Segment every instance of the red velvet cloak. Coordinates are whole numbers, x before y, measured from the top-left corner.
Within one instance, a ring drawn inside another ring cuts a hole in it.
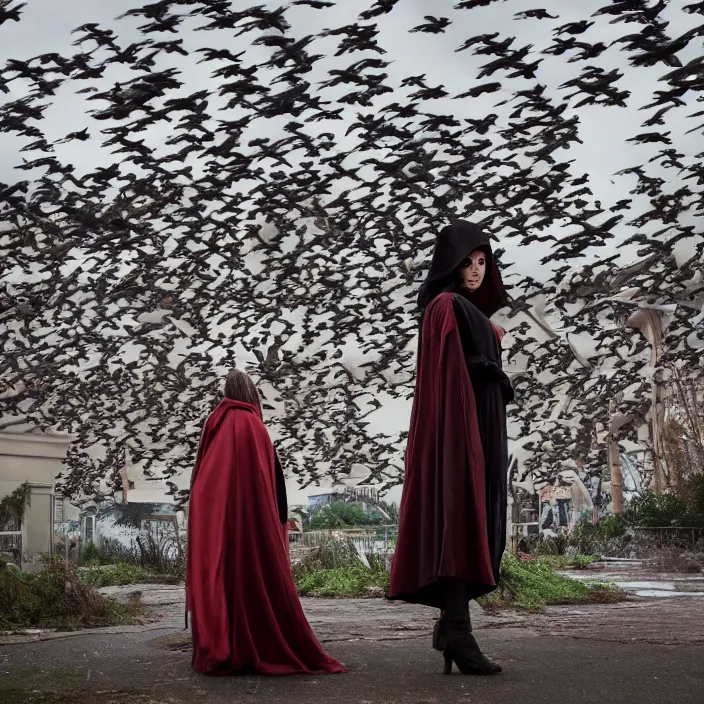
[[[286,532],[280,521],[277,503],[274,448],[256,407],[225,398],[206,421],[193,474],[188,520],[188,552],[185,608],[191,612],[193,644],[192,666],[198,672],[217,674],[253,671],[271,675],[344,672],[346,668],[324,652],[307,622],[297,595],[290,567]]]
[[[406,455],[406,469],[400,513],[398,540],[391,573],[389,597],[444,608],[444,596],[439,580],[445,577],[462,578],[468,583],[470,596],[474,598],[495,589],[496,581],[488,532],[485,464],[474,388],[471,381],[451,293],[442,293],[431,301],[425,311],[419,351],[416,385]],[[482,315],[486,328],[493,337],[489,321]]]

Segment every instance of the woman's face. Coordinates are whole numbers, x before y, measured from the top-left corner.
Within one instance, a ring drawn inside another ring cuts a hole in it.
[[[464,260],[460,266],[460,272],[463,287],[471,292],[476,291],[481,285],[485,276],[486,270],[486,254],[481,250],[475,250]]]

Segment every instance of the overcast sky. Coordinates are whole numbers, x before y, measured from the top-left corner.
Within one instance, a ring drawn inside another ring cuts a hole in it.
[[[387,50],[384,60],[392,60],[386,83],[397,86],[408,76],[426,73],[428,85],[443,84],[451,95],[460,93],[477,84],[476,70],[493,57],[475,56],[469,51],[455,51],[468,37],[499,31],[502,37],[516,36],[515,46],[533,45],[534,58],[552,43],[554,27],[590,17],[606,0],[582,0],[578,3],[550,0],[539,4],[560,20],[513,19],[516,12],[528,9],[522,0],[509,0],[470,10],[454,10],[455,0],[433,0],[432,14],[450,18],[453,22],[442,35],[407,32],[422,22],[431,5],[425,0],[401,0],[391,13],[376,19],[380,30],[379,44]],[[587,63],[609,70],[617,67],[626,74],[618,86],[632,91],[627,107],[583,107],[579,108],[581,145],[573,146],[567,157],[574,160],[572,174],[588,173],[593,194],[605,207],[625,197],[634,177],[613,177],[618,170],[648,161],[663,145],[636,145],[626,142],[653,111],[638,110],[650,101],[659,79],[668,69],[661,64],[652,68],[632,68],[617,44],[590,62],[567,63],[564,56],[544,55],[537,76],[550,95],[564,97],[571,92],[558,86],[578,74]],[[45,52],[74,53],[72,29],[88,21],[114,30],[123,46],[143,38],[137,27],[145,22],[143,18],[115,18],[134,4],[87,0],[29,0],[20,23],[9,22],[0,27],[0,62],[9,58],[24,60]],[[89,125],[92,138],[84,143],[74,141],[56,148],[60,161],[73,164],[79,173],[115,161],[97,130],[111,127],[110,120],[97,123],[85,114],[104,104],[86,99],[91,96],[75,93],[88,83],[67,82],[52,100],[41,126],[50,141]],[[289,35],[298,38],[355,22],[364,5],[360,0],[341,0],[332,8],[316,10],[306,6],[291,7],[285,15],[292,25]],[[428,111],[476,119],[494,111],[500,115],[496,129],[504,127],[511,105],[496,108],[496,103],[511,97],[521,80],[505,80],[500,73],[487,80],[502,80],[506,90],[474,99],[429,101]],[[187,21],[180,35],[190,51],[201,47],[228,48],[234,52],[247,50],[245,61],[252,63],[267,60],[272,50],[249,44],[260,31],[234,39],[225,32],[192,32],[203,20],[199,18]],[[185,95],[213,84],[209,74],[218,64],[196,63],[201,54],[163,56],[162,67],[178,66],[184,84],[179,93]],[[345,67],[365,56],[363,52],[332,57],[338,37],[317,38],[307,50],[327,55],[306,77],[313,85],[327,78],[328,69]],[[22,140],[11,134],[0,134],[0,182],[31,178],[33,173],[14,169],[24,156],[19,150],[29,139]],[[695,157],[699,135],[684,133],[694,125],[685,117],[693,110],[682,108],[668,112],[666,129],[672,132],[673,146],[687,157]],[[610,16],[602,16],[578,39],[608,44],[624,34],[640,30],[639,24],[609,24]],[[355,135],[345,138],[344,134],[362,107],[346,106],[342,120],[308,124],[309,130],[332,131],[338,136],[338,150],[345,153],[354,147]],[[506,262],[517,262],[517,273],[539,274],[535,263],[545,253],[535,248],[518,254],[513,251],[517,245],[508,240]],[[691,28],[693,16],[681,11],[682,2],[672,2],[663,14],[670,22],[669,33],[674,37]],[[246,136],[279,138],[290,116],[279,119],[256,119]],[[116,65],[94,83],[102,90],[136,75],[128,68]],[[171,132],[163,122],[148,132],[147,143],[166,152],[179,149],[163,145]],[[685,62],[701,55],[701,42],[694,41],[678,55]],[[376,97],[375,108],[396,101],[413,89]],[[11,82],[9,100],[24,95],[27,85],[22,79]],[[349,90],[344,86],[324,90],[326,100]],[[210,113],[220,120],[228,114],[211,109]],[[212,108],[218,107],[218,97],[211,98]],[[629,233],[624,225],[621,240]],[[250,3],[235,4],[243,9]],[[563,115],[571,118],[572,109]]]
[[[554,42],[553,30],[560,25],[588,18],[608,0],[545,0],[539,4],[559,20],[514,20],[514,14],[530,8],[526,0],[509,0],[469,11],[452,9],[457,0],[401,0],[390,14],[375,19],[381,32],[377,40],[387,53],[382,57],[393,62],[385,71],[394,92],[374,99],[375,110],[393,102],[403,102],[414,88],[400,88],[403,78],[425,73],[428,85],[442,84],[452,96],[488,80],[502,80],[504,90],[474,99],[429,101],[426,111],[476,119],[495,111],[500,116],[493,133],[506,126],[513,105],[496,106],[533,81],[506,80],[501,73],[479,82],[476,77],[479,67],[494,58],[454,51],[468,38],[485,33],[500,32],[500,38],[515,36],[515,48],[532,44],[533,58],[543,58],[536,77],[550,95],[563,100],[571,91],[558,88],[562,82],[578,76],[586,64],[625,72],[618,87],[632,91],[626,107],[583,107],[579,109],[581,145],[573,146],[567,156],[574,161],[570,171],[575,177],[587,173],[594,196],[606,208],[628,196],[635,177],[616,177],[618,170],[649,162],[663,145],[635,145],[625,140],[648,129],[640,126],[654,111],[640,109],[652,100],[653,92],[667,87],[657,83],[668,67],[634,68],[628,65],[628,54],[615,45],[590,62],[568,63],[565,57],[539,54]],[[8,22],[0,27],[0,66],[8,59],[26,60],[40,54],[55,52],[68,56],[78,51],[71,30],[84,23],[96,22],[115,31],[122,46],[144,39],[137,28],[144,18],[115,18],[137,3],[107,0],[28,0],[20,23]],[[83,143],[74,141],[55,148],[60,162],[73,165],[79,174],[113,163],[115,156],[102,146],[100,130],[110,128],[111,121],[96,122],[86,114],[104,104],[76,92],[92,84],[103,90],[137,75],[125,66],[113,66],[95,83],[67,81],[51,100],[41,125],[49,142],[88,126],[92,138]],[[218,63],[197,63],[199,47],[228,48],[234,53],[246,50],[245,63],[260,63],[272,56],[269,48],[249,45],[258,32],[234,38],[229,33],[193,31],[204,21],[199,17],[184,23],[180,36],[191,55],[164,55],[158,68],[179,67],[183,88],[168,95],[169,99],[214,86],[210,75]],[[372,4],[371,0],[340,0],[332,8],[317,10],[304,6],[291,7],[286,16],[292,26],[289,35],[298,38],[355,22],[358,14]],[[670,131],[673,145],[690,162],[701,149],[701,134],[685,132],[695,125],[687,117],[698,108],[688,93],[683,98],[686,105],[668,113],[665,130]],[[11,134],[0,134],[0,183],[38,177],[42,171],[28,172],[13,168],[23,160],[37,157],[19,150],[30,141]],[[333,56],[339,37],[317,38],[307,49],[309,53],[326,55],[305,78],[314,85],[327,79],[330,68],[344,68],[368,55],[360,53]],[[351,163],[374,156],[369,152],[355,153],[356,135],[344,136],[357,114],[370,109],[346,105],[341,120],[307,124],[306,130],[335,133],[337,151],[350,153]],[[539,278],[548,270],[537,264],[547,251],[539,247],[521,248],[511,240],[501,243],[507,250],[504,261],[511,273]],[[625,34],[640,31],[641,25],[610,24],[610,16],[600,16],[579,40],[609,43]],[[698,17],[682,12],[683,0],[673,0],[662,15],[670,22],[668,33],[675,38],[692,27]],[[254,120],[246,134],[247,139],[265,135],[278,140],[291,117]],[[443,34],[408,33],[430,12],[453,20]],[[142,135],[160,154],[180,149],[164,143],[171,135],[168,125],[161,123]],[[617,236],[609,246],[589,256],[606,256],[634,231],[624,223],[616,227]],[[10,94],[0,93],[0,103],[25,96],[29,83],[20,79],[9,83]],[[226,101],[212,96],[209,111],[215,120],[236,118],[237,111],[216,111]],[[701,39],[678,54],[683,64],[703,54]],[[397,408],[385,405],[384,414],[396,409],[399,428],[407,425],[408,403],[397,402]],[[350,89],[344,86],[324,90],[324,99],[333,100]],[[239,0],[238,9],[257,4],[279,7],[282,3]],[[640,199],[625,220],[650,207],[646,199]],[[669,180],[666,188],[676,191],[683,184],[672,180],[673,170],[662,170]],[[622,251],[624,261],[634,258],[634,250]],[[575,112],[571,106],[562,116],[569,119]],[[262,75],[274,79],[278,72],[268,71]],[[659,167],[649,166],[649,173],[656,174]],[[196,173],[202,166],[197,160],[193,162]]]

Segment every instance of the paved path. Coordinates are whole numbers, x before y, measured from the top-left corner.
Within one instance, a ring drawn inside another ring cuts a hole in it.
[[[640,600],[605,606],[552,608],[540,615],[505,613],[498,617],[475,611],[478,639],[488,653],[501,661],[506,672],[493,678],[441,676],[441,656],[430,648],[430,632],[435,614],[432,610],[378,600],[302,600],[309,620],[330,653],[348,665],[349,674],[339,676],[278,678],[256,677],[207,678],[191,672],[188,634],[182,630],[182,608],[177,591],[159,595],[143,589],[143,600],[157,603],[161,620],[139,629],[125,629],[120,633],[92,632],[0,647],[0,700],[5,704],[101,704],[208,703],[327,704],[433,704],[460,702],[543,704],[548,701],[591,704],[600,700],[612,703],[702,704],[704,700],[704,598]]]

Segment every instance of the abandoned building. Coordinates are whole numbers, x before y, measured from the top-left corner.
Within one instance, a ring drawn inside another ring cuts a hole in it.
[[[0,499],[10,495],[25,484],[29,489],[29,497],[20,523],[15,520],[0,526],[0,552],[8,555],[24,571],[35,571],[41,568],[44,557],[52,555],[54,550],[54,488],[55,478],[59,473],[72,438],[67,436],[45,434],[27,426],[13,425],[0,432]]]

